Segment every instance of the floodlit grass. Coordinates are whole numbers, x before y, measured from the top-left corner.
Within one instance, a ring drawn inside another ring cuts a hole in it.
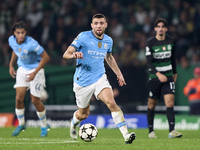
[[[176,139],[168,139],[168,130],[156,130],[157,139],[150,139],[147,137],[148,133],[147,129],[128,130],[131,132],[134,131],[136,134],[136,140],[131,144],[125,144],[122,136],[118,129],[98,129],[98,135],[96,139],[92,142],[87,142],[89,143],[83,141],[79,138],[75,141],[72,140],[69,135],[69,128],[54,128],[49,131],[48,136],[43,138],[39,137],[40,133],[40,128],[27,128],[25,132],[20,133],[17,137],[12,137],[12,132],[15,128],[0,128],[0,150],[200,150],[200,131],[180,131],[183,133],[183,137]]]

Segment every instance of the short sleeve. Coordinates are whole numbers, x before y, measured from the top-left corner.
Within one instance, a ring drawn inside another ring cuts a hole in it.
[[[31,46],[31,50],[35,52],[37,55],[41,55],[44,51],[43,47],[36,41],[32,42]]]
[[[110,45],[108,50],[107,53],[111,53],[112,51],[113,44],[113,40],[111,38],[110,43]]]
[[[81,32],[73,41],[71,44],[71,46],[73,46],[78,52],[82,46],[83,40],[84,38],[84,34]]]

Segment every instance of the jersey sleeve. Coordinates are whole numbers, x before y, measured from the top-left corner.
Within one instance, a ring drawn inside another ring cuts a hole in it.
[[[13,36],[10,36],[8,39],[8,43],[11,48],[12,48],[13,38]]]
[[[146,53],[145,53],[147,61],[147,64],[152,73],[156,74],[158,72],[153,64],[153,51],[149,43],[150,42],[147,42],[146,49]]]
[[[36,41],[35,40],[31,43],[30,47],[31,45],[31,50],[37,54],[37,55],[41,55],[44,51],[43,47]]]
[[[172,64],[173,74],[176,74],[177,73],[176,68],[176,60],[175,47],[175,41],[172,49],[172,55],[171,60]]]
[[[80,50],[83,45],[82,43],[83,43],[84,38],[84,34],[81,32],[73,41],[70,46],[73,46],[77,51],[81,51]]]
[[[110,46],[107,52],[107,53],[111,53],[112,51],[113,44],[113,40],[111,38],[110,42]]]

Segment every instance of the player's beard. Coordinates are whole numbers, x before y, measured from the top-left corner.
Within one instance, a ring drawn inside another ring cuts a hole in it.
[[[100,37],[101,36],[103,35],[105,30],[100,31],[102,32],[95,31],[95,34]]]
[[[159,34],[159,36],[163,36],[165,34]]]

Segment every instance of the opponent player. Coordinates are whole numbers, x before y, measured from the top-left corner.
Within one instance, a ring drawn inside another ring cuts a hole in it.
[[[12,29],[14,33],[14,35],[10,36],[8,40],[10,46],[13,50],[11,60],[9,66],[9,73],[14,79],[16,74],[16,83],[13,88],[16,88],[16,107],[15,111],[19,122],[19,126],[14,130],[12,134],[13,136],[17,136],[22,130],[25,130],[25,119],[24,114],[25,110],[24,101],[25,94],[28,89],[30,89],[31,97],[31,102],[33,103],[37,110],[37,114],[39,118],[41,121],[41,132],[40,136],[45,137],[43,136],[47,136],[47,130],[51,127],[47,124],[46,119],[46,112],[45,108],[43,104],[40,100],[40,96],[41,92],[45,86],[45,81],[44,70],[43,68],[49,59],[49,57],[45,50],[44,50],[42,46],[39,45],[37,41],[32,38],[28,36],[26,36],[26,32],[27,28],[25,23],[22,21],[14,24]],[[18,68],[16,73],[13,66],[16,60],[17,59]]]
[[[77,59],[76,71],[74,77],[74,87],[73,89],[75,93],[77,106],[79,107],[79,110],[75,111],[71,123],[70,131],[70,135],[72,139],[77,139],[77,125],[83,120],[87,118],[90,112],[90,100],[93,94],[95,95],[98,100],[102,100],[107,106],[110,110],[112,116],[115,123],[118,127],[122,134],[126,143],[132,143],[136,136],[134,132],[129,134],[127,128],[123,114],[123,113],[116,103],[113,94],[111,86],[108,81],[105,72],[104,61],[104,57],[108,64],[114,72],[116,74],[119,85],[122,86],[126,84],[123,76],[114,58],[111,53],[112,51],[112,47],[113,43],[112,39],[108,35],[104,34],[106,27],[107,29],[107,24],[105,16],[102,14],[97,14],[93,16],[91,25],[92,29],[91,31],[86,31],[79,34],[68,48],[64,54],[62,58],[69,59]]]
[[[176,65],[175,54],[174,43],[173,39],[167,35],[166,34],[168,24],[166,20],[161,18],[159,18],[155,21],[154,26],[154,28],[156,32],[156,36],[148,40],[146,48],[146,56],[149,69],[149,79],[148,86],[149,90],[148,107],[147,114],[149,129],[149,138],[157,138],[154,131],[153,127],[154,115],[155,114],[154,110],[158,99],[162,96],[164,96],[164,98],[165,104],[167,108],[166,113],[169,125],[169,138],[175,138],[180,137],[183,135],[175,130],[174,129],[175,124],[174,103],[175,86],[174,81],[175,83],[177,78]]]

